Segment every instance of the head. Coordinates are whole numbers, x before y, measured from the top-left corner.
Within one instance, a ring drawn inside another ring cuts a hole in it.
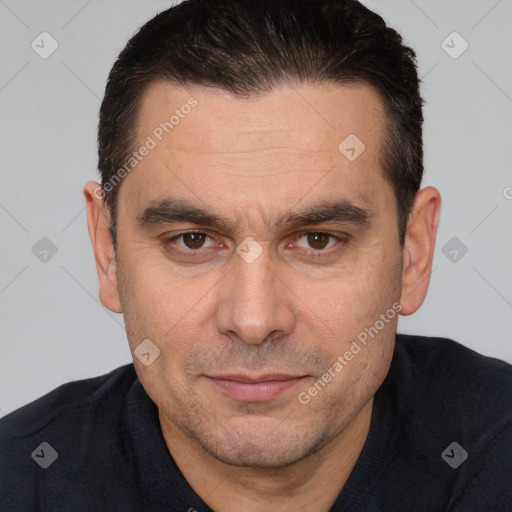
[[[190,0],[157,15],[139,30],[121,53],[110,74],[100,114],[98,143],[102,187],[92,182],[85,187],[89,225],[100,281],[100,299],[109,310],[123,312],[132,353],[147,339],[158,357],[147,366],[134,355],[134,361],[141,383],[160,409],[161,417],[224,463],[249,466],[284,466],[321,450],[348,427],[384,380],[392,355],[398,315],[416,312],[427,292],[440,206],[439,193],[430,187],[422,190],[422,106],[414,53],[379,16],[353,0]],[[266,386],[237,385],[237,379],[270,381]]]

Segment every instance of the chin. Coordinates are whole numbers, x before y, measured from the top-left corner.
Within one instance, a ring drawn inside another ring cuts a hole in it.
[[[242,428],[220,429],[216,435],[193,435],[197,442],[213,457],[226,464],[239,467],[272,468],[286,467],[296,463],[306,458],[320,450],[332,439],[323,432],[315,432],[305,424],[302,430],[279,425],[265,428],[259,428],[255,425]]]

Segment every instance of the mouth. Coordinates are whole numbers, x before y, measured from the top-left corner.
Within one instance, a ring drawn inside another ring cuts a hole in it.
[[[239,374],[228,374],[230,375],[207,376],[208,379],[223,393],[236,400],[246,402],[264,402],[277,398],[286,392],[301,385],[308,376],[304,375],[297,376],[284,374],[268,374],[257,376],[251,376]]]

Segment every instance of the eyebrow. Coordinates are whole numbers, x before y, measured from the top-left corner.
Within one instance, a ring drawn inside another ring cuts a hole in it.
[[[297,211],[289,212],[281,218],[271,220],[267,225],[271,231],[276,231],[301,228],[306,226],[329,222],[357,225],[363,227],[368,227],[373,214],[370,210],[359,207],[346,200],[331,201],[322,200]],[[137,222],[141,227],[146,228],[177,222],[185,222],[205,226],[227,232],[236,232],[236,224],[226,218],[201,208],[183,199],[164,199],[157,203],[153,202],[137,216]]]

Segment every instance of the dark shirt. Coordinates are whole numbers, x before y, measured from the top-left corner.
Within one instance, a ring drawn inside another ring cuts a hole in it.
[[[512,409],[511,404],[512,366],[498,359],[486,357],[449,339],[397,335],[390,371],[375,395],[369,434],[355,466],[331,510],[338,512],[422,512],[487,512],[512,510]],[[139,382],[132,363],[99,377],[68,383],[0,419],[0,512],[132,512],[201,512],[210,510],[191,488],[172,459],[160,430],[157,408]]]

